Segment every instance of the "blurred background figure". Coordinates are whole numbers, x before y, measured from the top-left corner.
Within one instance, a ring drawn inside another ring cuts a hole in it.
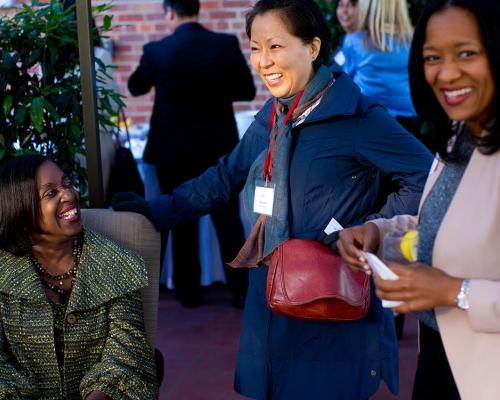
[[[409,132],[414,133],[417,128],[418,119],[412,103],[409,86],[408,69],[409,52],[413,31],[408,11],[408,5],[406,0],[359,0],[359,9],[364,11],[360,15],[359,31],[347,34],[343,41],[342,49],[345,59],[343,69],[358,85],[363,93],[385,106],[391,115],[397,119]]]
[[[358,0],[337,0],[336,7],[336,17],[338,22],[342,27],[346,34],[356,31],[358,27]],[[342,51],[342,47],[344,36],[342,36],[339,40],[336,48],[334,49],[332,57],[327,65],[332,72],[337,72],[341,71],[345,61],[345,57]]]
[[[199,0],[164,0],[164,9],[167,26],[171,34],[159,41],[147,43],[144,47],[139,66],[129,79],[128,88],[133,96],[143,95],[155,87],[155,101],[150,123],[148,140],[143,157],[144,162],[155,165],[162,194],[170,194],[175,187],[199,175],[207,168],[216,164],[219,158],[233,150],[239,139],[232,103],[236,101],[252,100],[255,95],[253,78],[239,47],[239,42],[235,36],[211,32],[198,23]],[[173,266],[173,281],[177,299],[186,307],[198,307],[201,301],[200,277],[201,273],[198,245],[198,218],[186,222],[171,231]],[[239,195],[235,195],[210,214],[217,232],[223,263],[229,262],[235,257],[246,239],[239,213]],[[248,284],[248,271],[244,269],[235,270],[224,264],[227,283],[233,294],[233,307],[243,308]]]

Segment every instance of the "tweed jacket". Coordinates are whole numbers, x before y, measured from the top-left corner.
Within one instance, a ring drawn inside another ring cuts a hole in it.
[[[113,399],[158,399],[158,389],[153,354],[145,334],[140,289],[148,284],[145,264],[141,257],[91,230],[84,228],[85,235],[78,275],[66,311],[64,323],[64,356],[63,379],[59,371],[54,342],[54,327],[52,307],[29,256],[17,257],[5,251],[0,252],[0,399],[82,399],[94,390],[100,390]]]
[[[498,398],[500,391],[500,381],[497,374],[500,369],[500,251],[498,239],[500,235],[500,150],[490,156],[481,154],[476,148],[439,229],[434,245],[432,265],[452,276],[471,279],[469,295],[469,311],[463,311],[456,307],[439,307],[435,309],[439,328],[447,356],[462,400],[491,399]],[[440,160],[429,175],[422,199],[422,205],[445,165]],[[388,222],[380,224],[378,219],[377,224],[385,230],[388,226]],[[401,218],[416,220],[408,215]]]

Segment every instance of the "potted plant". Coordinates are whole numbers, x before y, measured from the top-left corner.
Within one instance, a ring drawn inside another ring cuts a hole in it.
[[[85,139],[83,131],[82,99],[79,69],[79,59],[76,18],[73,6],[65,10],[58,0],[51,0],[47,3],[41,3],[37,0],[32,0],[30,4],[25,4],[12,16],[5,15],[0,18],[0,103],[3,115],[0,119],[0,166],[12,158],[25,153],[40,152],[48,156],[61,167],[64,172],[71,176],[75,185],[83,195],[81,201],[84,206],[87,201],[87,170],[81,166],[77,154],[85,155]],[[104,80],[111,78],[105,71],[109,66],[104,66],[97,58],[100,68],[96,70],[97,82],[99,124],[104,129],[111,129],[115,126],[110,120],[109,116],[118,116],[112,105],[112,101],[124,106],[119,94],[103,86]],[[102,25],[94,30],[95,37],[111,30],[112,16],[104,15]],[[113,8],[110,3],[93,7],[93,15],[96,17]]]

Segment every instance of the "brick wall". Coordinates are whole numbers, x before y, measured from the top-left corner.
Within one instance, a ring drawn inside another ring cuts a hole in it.
[[[114,47],[114,63],[118,68],[113,71],[114,77],[119,85],[121,94],[128,97],[123,101],[127,104],[126,113],[135,123],[143,123],[149,121],[154,99],[154,88],[149,94],[133,98],[126,87],[128,78],[138,65],[142,50],[142,46],[147,42],[160,39],[166,35],[166,26],[164,21],[163,0],[115,0],[113,9],[109,13],[113,15],[113,25],[118,25],[110,34]],[[245,13],[256,0],[200,0],[201,7],[198,21],[207,28],[215,31],[229,33],[238,37],[245,58],[249,60],[249,48],[248,39],[244,29]],[[235,111],[246,110],[258,110],[270,96],[269,92],[259,77],[254,74],[254,79],[257,90],[257,94],[253,102],[238,102],[234,104]],[[101,4],[109,1],[91,0],[93,5]],[[16,0],[17,6],[30,0]],[[10,14],[14,10],[4,10]]]
[[[137,66],[142,52],[142,46],[147,42],[160,39],[166,35],[166,26],[164,21],[163,0],[115,0],[116,6],[112,9],[114,25],[123,25],[114,29],[111,35],[115,47],[114,60],[118,68],[114,73],[116,79],[120,86],[121,93],[128,96],[126,100],[127,108],[127,116],[132,118],[134,122],[148,122],[154,97],[153,91],[146,95],[140,96],[135,98],[131,97],[126,86],[128,78]],[[200,0],[201,6],[199,17],[199,22],[207,28],[215,31],[229,33],[237,36],[246,59],[249,59],[249,45],[244,29],[244,18],[246,10],[254,3],[250,0]],[[235,111],[260,108],[269,96],[269,92],[258,76],[255,76],[255,83],[258,89],[258,94],[253,102],[239,102],[234,105]],[[93,0],[94,5],[98,3]]]
[[[132,118],[134,122],[149,122],[154,96],[153,91],[146,95],[135,97],[130,96],[127,87],[127,80],[138,64],[142,51],[142,46],[149,41],[161,39],[166,33],[162,0],[115,0],[115,6],[112,11],[114,25],[123,25],[114,29],[111,35],[113,40],[115,50],[114,61],[118,68],[114,73],[116,81],[120,84],[120,92],[128,97],[125,102],[127,106],[127,116]],[[250,53],[247,37],[245,31],[245,13],[255,1],[249,0],[200,0],[201,7],[199,17],[199,22],[208,29],[232,34],[238,37],[244,56],[248,61]],[[259,109],[270,96],[269,92],[259,77],[254,75],[255,84],[257,88],[257,94],[253,102],[238,102],[234,104],[235,111],[254,109]],[[93,0],[94,5],[99,3]]]

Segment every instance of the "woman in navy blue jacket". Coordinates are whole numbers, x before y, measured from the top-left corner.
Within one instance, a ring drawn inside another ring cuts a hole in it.
[[[252,66],[261,77],[274,97],[267,102],[234,150],[200,176],[176,188],[171,195],[164,195],[148,202],[130,193],[115,195],[114,209],[141,212],[153,220],[158,230],[167,230],[189,219],[208,214],[244,188],[245,207],[254,225],[249,241],[263,233],[265,237],[263,253],[250,255],[258,260],[289,237],[325,240],[324,230],[333,217],[342,227],[381,216],[388,217],[406,212],[415,214],[432,159],[431,154],[393,119],[382,106],[365,96],[345,73],[332,75],[326,66],[330,48],[330,35],[322,13],[313,0],[260,0],[247,15],[247,33],[250,39]],[[239,259],[237,265],[258,266],[250,270],[250,281],[243,321],[235,380],[235,390],[242,395],[258,399],[365,399],[376,392],[382,378],[393,393],[398,392],[398,355],[392,314],[372,295],[369,313],[361,320],[350,322],[318,322],[300,321],[275,315],[268,309],[265,295],[268,266]],[[376,213],[372,213],[380,173],[386,174],[399,184],[399,190],[389,196],[383,208]],[[254,195],[257,187],[271,200],[268,208],[255,208]]]

